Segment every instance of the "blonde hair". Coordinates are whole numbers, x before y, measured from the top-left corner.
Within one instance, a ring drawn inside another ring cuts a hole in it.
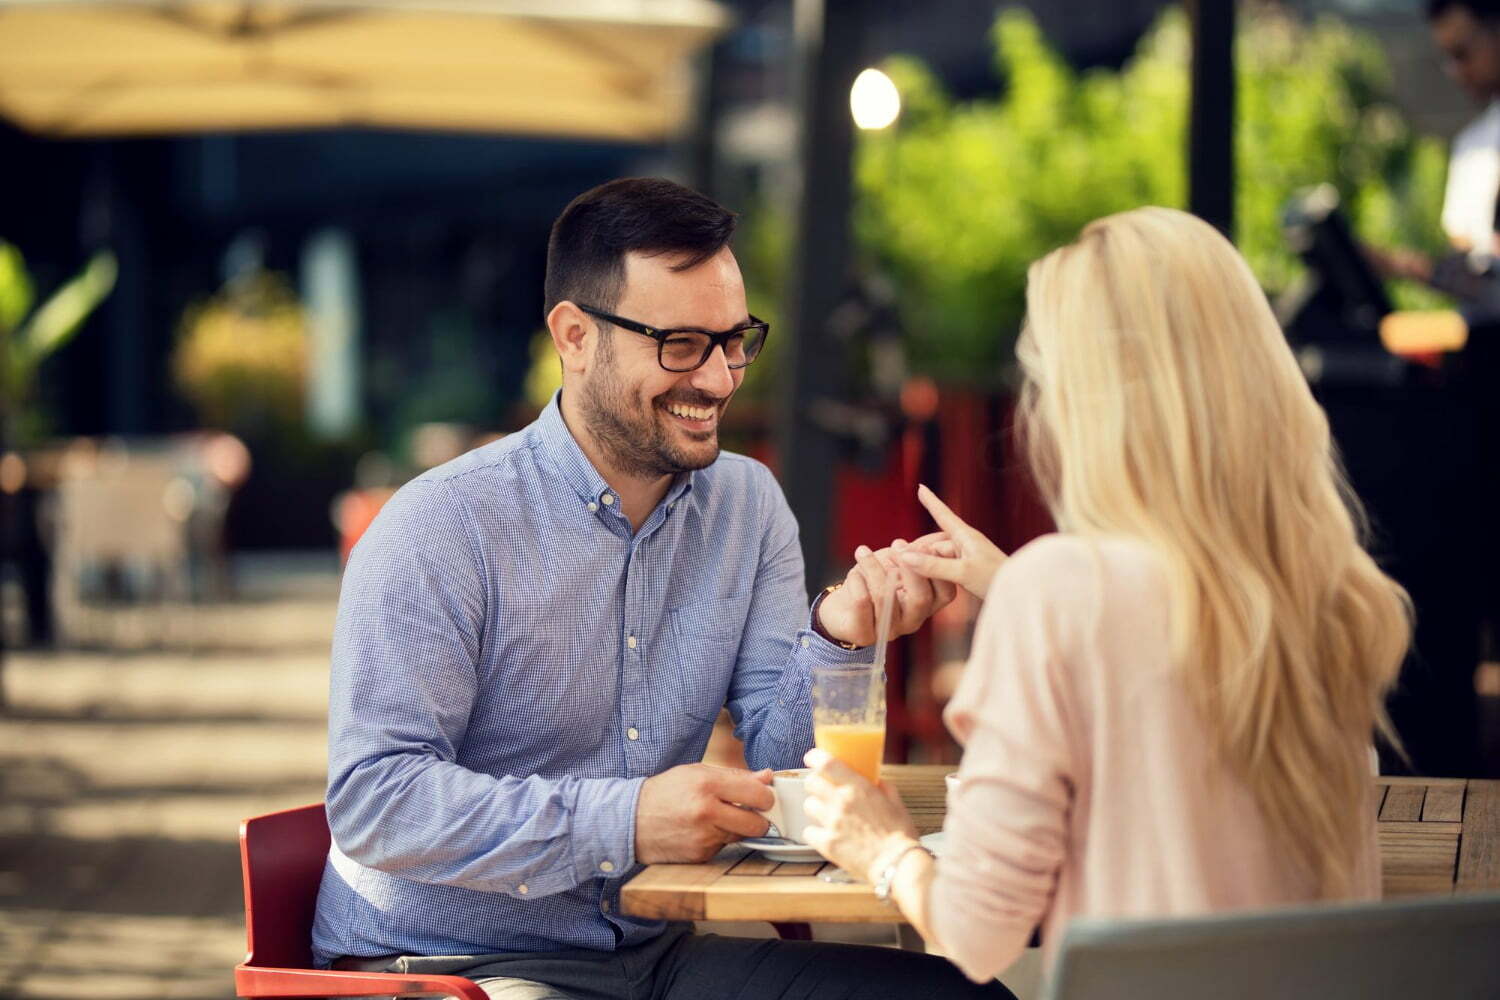
[[[1363,515],[1338,462],[1325,414],[1314,400],[1253,274],[1229,242],[1205,222],[1178,210],[1144,208],[1096,220],[1073,242],[1031,265],[1028,281],[1028,323],[1016,350],[1024,372],[1020,420],[1036,478],[1060,528],[1083,535],[1132,535],[1161,553],[1168,573],[1173,656],[1222,760],[1248,784],[1271,837],[1328,899],[1351,893],[1371,782],[1367,745],[1376,728],[1393,738],[1382,704],[1410,641],[1410,605],[1404,591],[1380,570],[1362,547]]]

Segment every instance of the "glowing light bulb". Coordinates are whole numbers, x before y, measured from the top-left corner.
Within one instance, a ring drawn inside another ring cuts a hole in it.
[[[890,77],[878,69],[866,68],[856,78],[850,90],[850,107],[856,125],[861,129],[870,130],[884,129],[892,124],[899,115],[901,105],[899,92]]]

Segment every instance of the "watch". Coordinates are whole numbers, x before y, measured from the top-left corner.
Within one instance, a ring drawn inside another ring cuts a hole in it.
[[[810,611],[810,618],[812,630],[826,640],[846,650],[851,651],[861,648],[858,644],[846,642],[831,637],[822,626],[819,613],[820,606],[826,597],[842,587],[843,583],[834,583],[824,588],[813,601]]]
[[[914,850],[925,852],[930,857],[936,859],[933,851],[921,843],[914,841],[904,847],[887,866],[882,869],[874,885],[874,894],[879,901],[888,903],[890,896],[893,882],[899,867],[906,856]]]

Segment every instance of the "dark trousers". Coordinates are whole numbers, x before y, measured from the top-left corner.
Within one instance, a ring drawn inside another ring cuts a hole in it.
[[[495,1000],[920,1000],[924,998],[1015,1000],[999,982],[975,985],[944,959],[908,951],[832,943],[738,938],[692,933],[689,924],[673,924],[664,934],[645,944],[610,952],[573,949],[555,952],[436,957],[403,956],[386,966],[388,972],[457,975],[474,980]]]

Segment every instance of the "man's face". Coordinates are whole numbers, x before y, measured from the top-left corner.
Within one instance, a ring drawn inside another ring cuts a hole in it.
[[[581,409],[590,432],[619,471],[646,479],[704,468],[719,456],[718,424],[726,404],[742,382],[744,369],[729,370],[722,349],[716,348],[704,364],[692,372],[672,373],[659,366],[656,339],[613,326],[601,337],[580,392]],[[611,311],[618,316],[661,329],[691,327],[720,332],[749,322],[743,280],[732,252],[726,247],[707,261],[687,271],[673,271],[670,266],[681,259],[675,255],[649,256],[633,252],[626,255],[624,293]]]
[[[1431,22],[1434,41],[1442,56],[1446,71],[1476,103],[1483,105],[1500,96],[1500,30],[1494,25],[1475,16],[1473,12],[1460,4],[1449,8]]]

